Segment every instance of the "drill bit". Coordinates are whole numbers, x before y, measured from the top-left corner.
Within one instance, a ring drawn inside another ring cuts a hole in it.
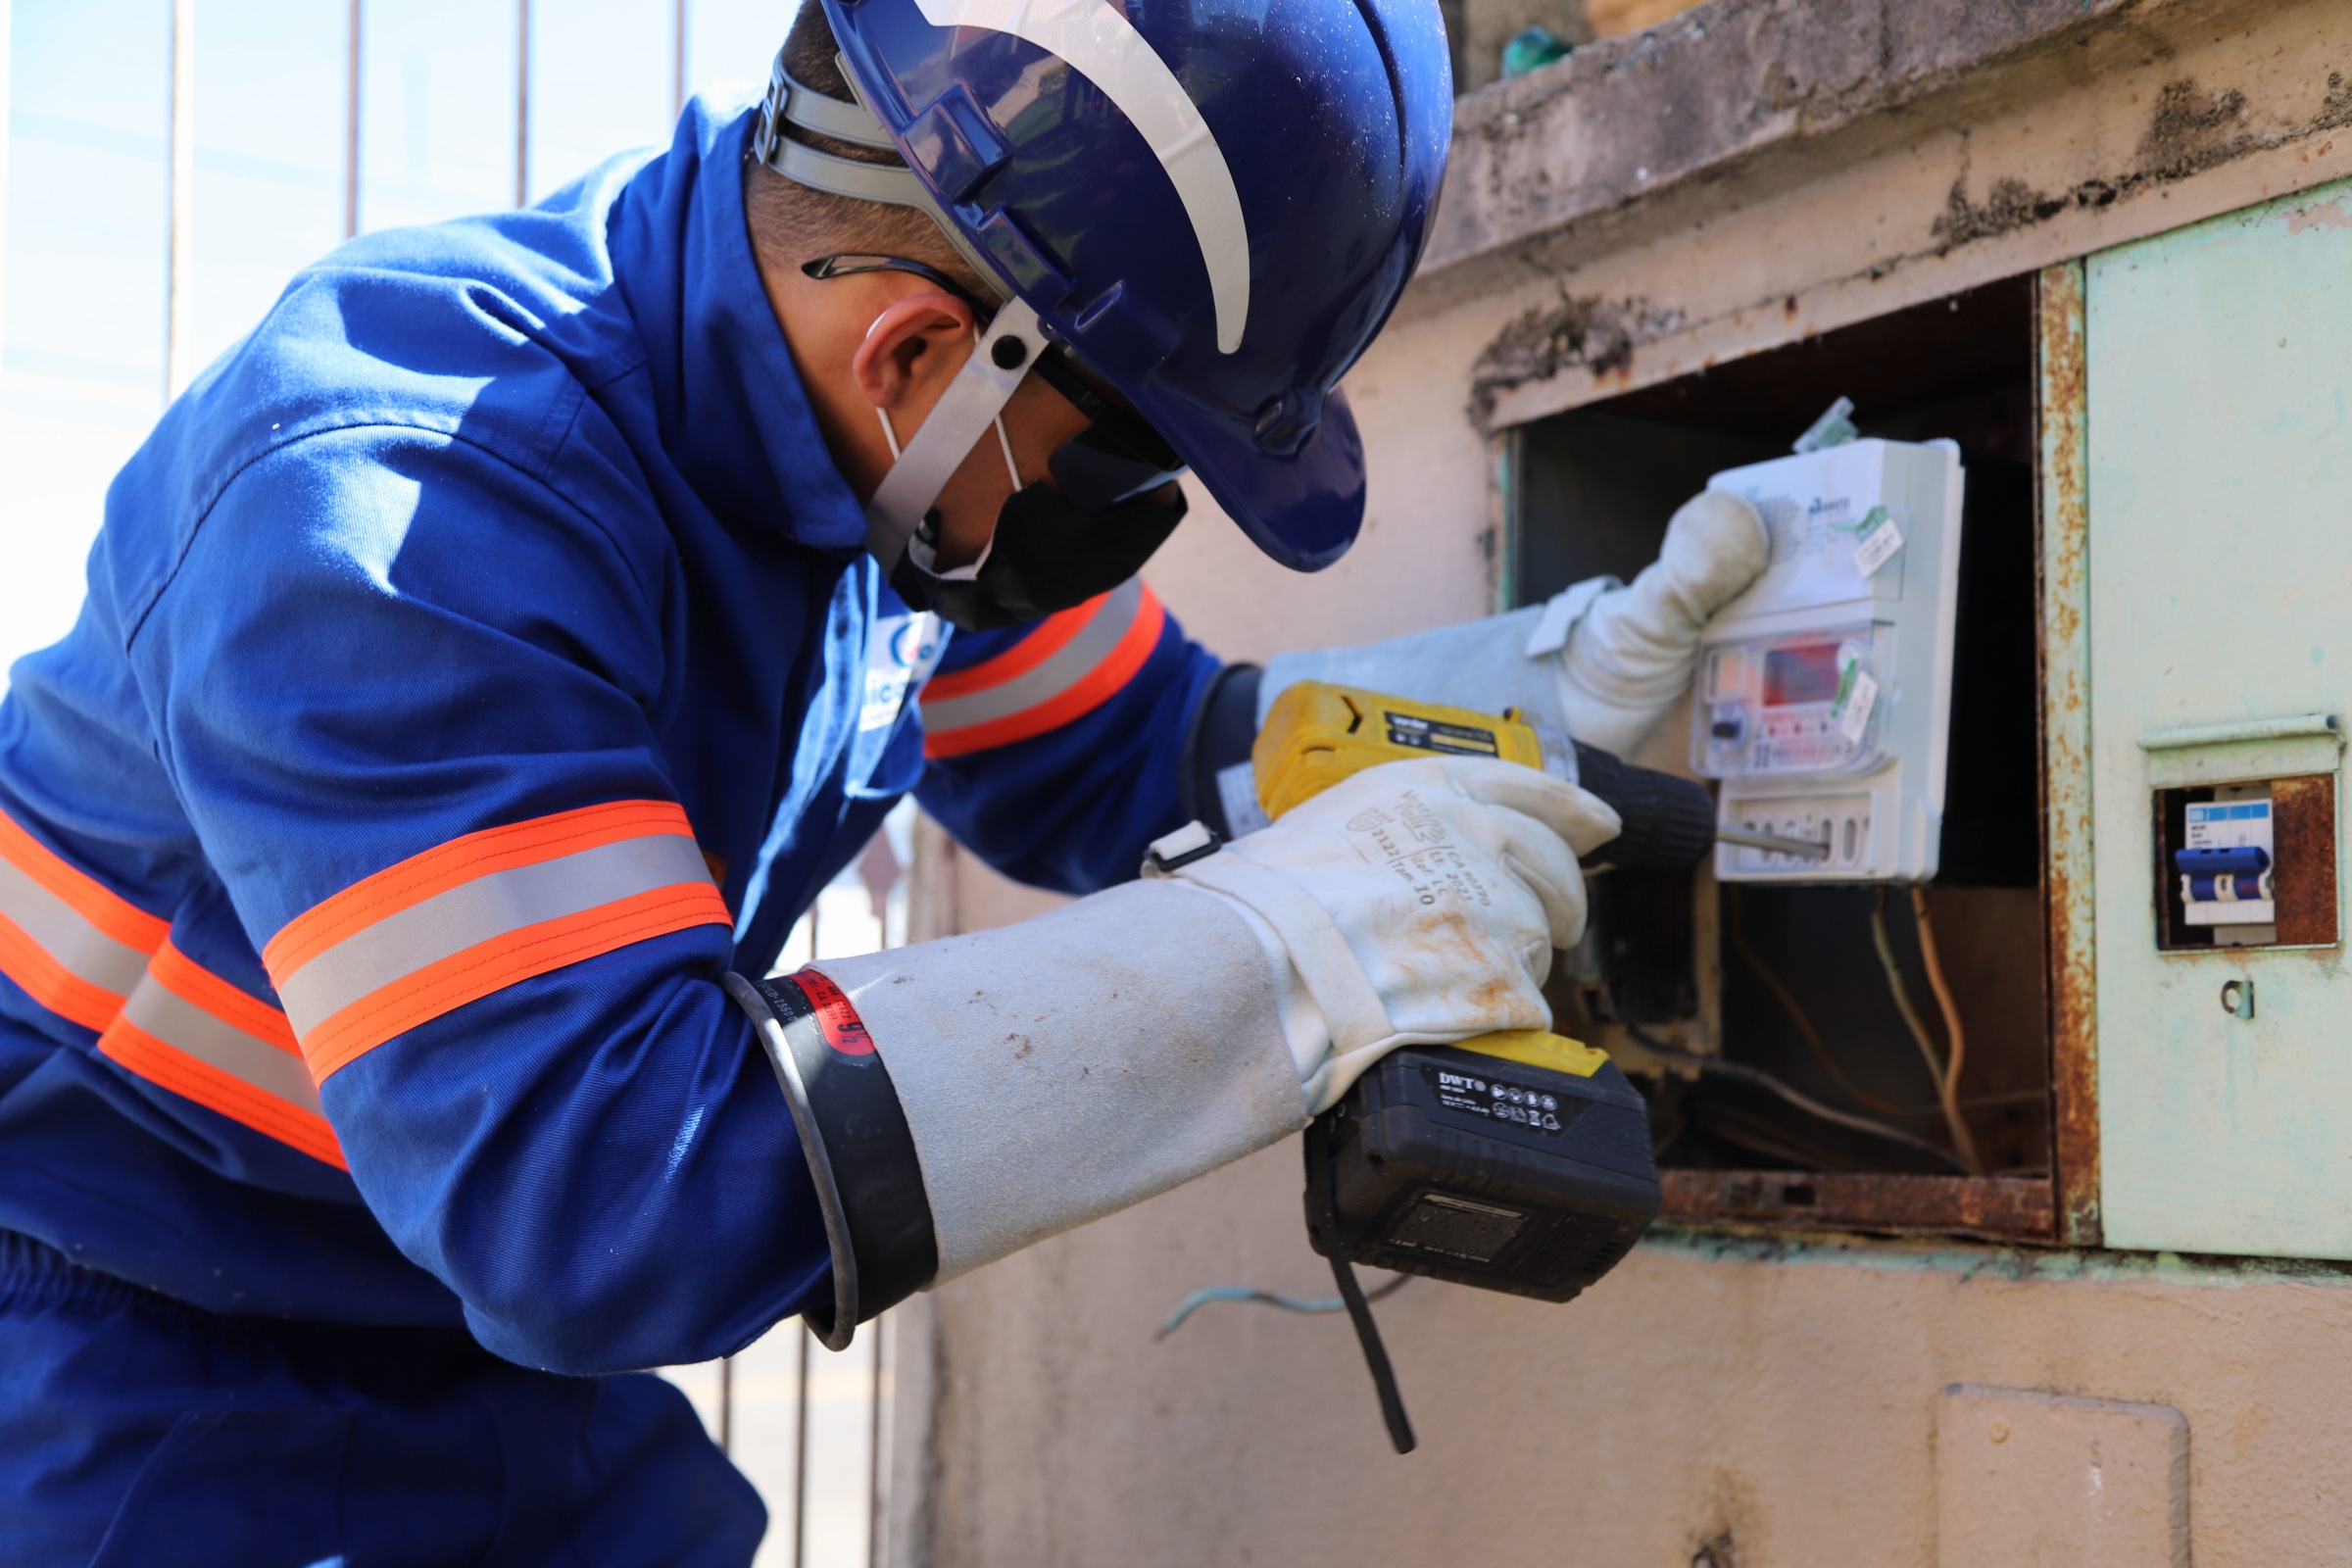
[[[1730,826],[1719,826],[1716,837],[1721,841],[1737,846],[1811,859],[1828,859],[1831,852],[1828,842],[1796,839]]]

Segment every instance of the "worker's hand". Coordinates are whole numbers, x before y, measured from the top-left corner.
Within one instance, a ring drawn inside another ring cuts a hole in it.
[[[1770,533],[1753,506],[1736,495],[1708,490],[1684,505],[1670,521],[1659,557],[1627,587],[1599,594],[1573,627],[1559,656],[1563,712],[1569,733],[1588,744],[1621,755],[1631,753],[1689,687],[1704,626],[1717,612],[1750,585],[1769,564]]]
[[[1277,937],[1298,986],[1285,1009],[1286,1028],[1309,1112],[1328,1109],[1378,1057],[1403,1044],[1452,1042],[1498,1029],[1548,1027],[1551,1014],[1540,992],[1555,948],[1571,948],[1582,936],[1588,906],[1577,858],[1616,836],[1619,817],[1597,798],[1533,767],[1486,759],[1432,759],[1368,768],[1291,810],[1271,826],[1172,873],[1244,906]]]
[[[1627,586],[1605,577],[1577,584],[1544,604],[1459,625],[1354,647],[1282,656],[1270,661],[1257,687],[1260,725],[1280,690],[1299,680],[1320,680],[1492,712],[1514,706],[1598,749],[1628,757],[1674,707],[1688,687],[1705,622],[1759,576],[1769,561],[1769,534],[1753,506],[1725,492],[1704,492],[1680,508],[1669,522],[1658,559]]]

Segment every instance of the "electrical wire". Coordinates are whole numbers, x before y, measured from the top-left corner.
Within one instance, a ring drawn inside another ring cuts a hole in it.
[[[1347,1303],[1339,1297],[1299,1298],[1250,1287],[1211,1287],[1194,1292],[1180,1303],[1154,1334],[1154,1344],[1164,1340],[1181,1326],[1199,1308],[1218,1301],[1252,1302],[1303,1314],[1324,1314],[1344,1311]],[[1410,1280],[1410,1275],[1401,1275],[1364,1294],[1366,1301],[1379,1301],[1395,1294]]]
[[[1827,1073],[1860,1104],[1886,1115],[1909,1118],[1936,1116],[1942,1112],[1940,1094],[1936,1104],[1901,1105],[1860,1088],[1847,1075],[1788,987],[1746,941],[1736,887],[1725,888],[1726,930],[1736,951],[1780,1002]],[[1964,1110],[2046,1100],[2047,1092],[2041,1088],[1961,1098],[1956,1102]],[[1957,1023],[1957,1009],[1946,1011],[1947,1024]],[[1940,980],[1939,962],[1931,971],[1931,980]],[[1944,1002],[1949,991],[1938,991],[1939,1004]],[[1926,935],[1927,945],[1933,945],[1933,934]]]
[[[1665,1045],[1637,1025],[1625,1025],[1630,1036],[1646,1051],[1662,1057],[1699,1067],[1702,1074],[1713,1074],[1763,1088],[1795,1107],[1825,1121],[1906,1147],[1965,1172],[1966,1168],[1950,1151],[1874,1119],[1842,1111],[1815,1101],[1772,1074],[1753,1067]]]
[[[1860,1169],[1854,1162],[1797,1136],[1791,1129],[1727,1105],[1710,1106],[1703,1120],[1707,1135],[1786,1162],[1799,1170],[1827,1172]]]
[[[1741,909],[1742,901],[1736,893],[1724,901],[1727,914],[1725,925],[1736,951],[1782,1004],[1818,1061],[1843,1091],[1860,1105],[1886,1115],[1918,1115],[1859,1087],[1844,1070],[1790,989],[1751,947],[1745,935]]]
[[[1886,916],[1886,892],[1883,886],[1876,890],[1871,922],[1873,940],[1891,997],[1922,1056],[1934,1086],[1962,1169],[1972,1175],[1982,1173],[1973,1143],[1947,1085],[1947,1072],[1924,1019],[1912,1000],[1893,950]]]
[[[1959,1084],[1966,1058],[1966,1037],[1955,1000],[1941,969],[1925,889],[1915,886],[1911,891],[1916,936],[1931,988],[1942,1014],[1948,1045],[1939,1095],[1957,1149],[1973,1173],[1982,1174],[1984,1166],[1968,1128],[1959,1098]]]

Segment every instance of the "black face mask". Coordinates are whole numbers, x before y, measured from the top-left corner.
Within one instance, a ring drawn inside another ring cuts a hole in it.
[[[1093,422],[1048,458],[1054,485],[1031,484],[1009,497],[1001,511],[989,554],[974,578],[943,579],[915,564],[910,551],[892,575],[892,586],[913,610],[932,610],[960,630],[991,630],[1024,624],[1083,603],[1131,579],[1186,514],[1187,503],[1174,481],[1184,462],[1146,421],[1100,394],[1054,352],[1040,358],[1035,371]],[[926,557],[936,545],[935,513],[917,530]]]
[[[1182,493],[1172,483],[1082,513],[1066,494],[1039,482],[1010,495],[1001,511],[989,555],[973,578],[946,580],[916,565],[910,554],[901,560],[890,583],[910,609],[932,611],[960,630],[985,631],[1024,624],[1075,607],[1129,580],[1174,530],[1188,509]],[[917,533],[927,546],[935,539],[935,513]]]

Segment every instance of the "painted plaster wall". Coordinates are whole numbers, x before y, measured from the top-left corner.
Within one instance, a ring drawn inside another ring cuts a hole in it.
[[[1801,1568],[1938,1562],[1937,1396],[1955,1383],[2167,1405],[2186,1418],[2192,1558],[2206,1567],[2344,1562],[2352,1450],[2352,1278],[2325,1270],[2215,1267],[2121,1255],[1837,1242],[1661,1237],[1576,1303],[1556,1308],[1416,1281],[1380,1310],[1424,1446],[1404,1460],[1387,1451],[1367,1380],[1344,1321],[1210,1306],[1162,1345],[1152,1330],[1192,1289],[1238,1282],[1314,1296],[1329,1279],[1302,1237],[1296,1150],[1287,1146],[948,1286],[900,1336],[927,1390],[919,1453],[896,1462],[925,1482],[904,1560],[975,1568],[1231,1563],[1577,1564],[1582,1568]],[[1507,232],[1429,281],[1348,384],[1371,452],[1371,514],[1361,545],[1333,571],[1302,579],[1272,568],[1204,505],[1147,573],[1191,631],[1231,659],[1398,632],[1482,614],[1494,602],[1498,503],[1471,393],[1517,322],[1565,311],[1623,338],[1566,335],[1551,363],[1501,391],[1504,416],[1530,416],[1943,292],[2176,226],[2340,172],[2328,69],[2352,38],[2352,5],[2105,5],[2113,30],[2024,61],[2002,86],[1989,66],[1941,98],[1904,99],[1847,141],[1724,156],[1709,212],[1629,191],[1532,238]],[[2192,76],[2228,101],[2238,150],[2178,177],[1944,243],[1934,220],[2006,178],[2056,190],[2150,157],[2144,130],[2168,82]],[[1045,906],[931,839],[924,876],[935,929],[997,924]],[[1992,1541],[2033,1537],[2032,1493],[1974,1505]],[[1691,13],[1693,24],[1766,8],[1731,1]],[[1570,138],[1556,158],[1596,157]]]
[[[1152,1331],[1188,1290],[1241,1280],[1311,1294],[1328,1283],[1299,1236],[1295,1154],[1286,1148],[952,1287],[941,1298],[941,1446],[935,1562],[947,1565],[1431,1564],[1684,1568],[1728,1535],[1710,1566],[1928,1568],[1937,1562],[1936,1396],[1959,1382],[2167,1404],[2187,1418],[2193,1559],[2204,1566],[2341,1562],[2352,1463],[2342,1413],[2352,1387],[2352,1293],[2336,1282],[2252,1284],[2177,1267],[2039,1276],[2000,1254],[1875,1246],[1780,1253],[1736,1243],[1648,1243],[1582,1301],[1558,1308],[1416,1282],[1379,1309],[1423,1447],[1405,1459],[1388,1451],[1360,1361],[1343,1321],[1212,1306],[1156,1347]]]

